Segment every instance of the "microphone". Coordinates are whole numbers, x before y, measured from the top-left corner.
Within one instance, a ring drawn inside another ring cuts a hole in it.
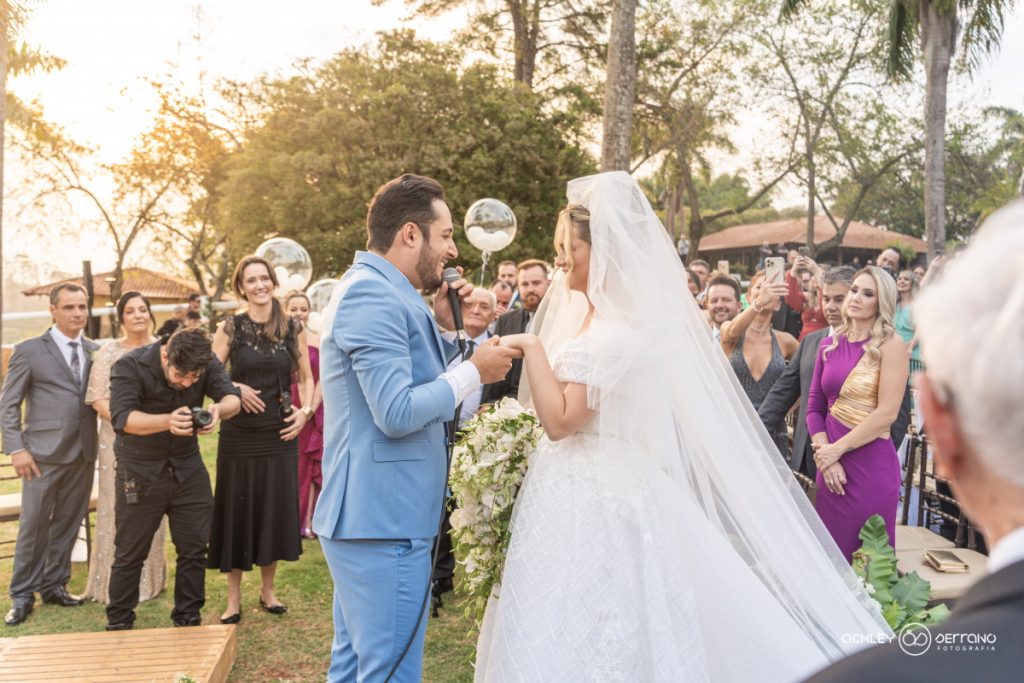
[[[452,288],[452,284],[463,277],[456,268],[450,267],[445,269],[442,274],[442,278],[444,282],[448,283],[449,287],[447,294],[453,318],[458,344],[463,355],[465,355],[466,343],[466,337],[461,310],[461,302],[457,292]]]

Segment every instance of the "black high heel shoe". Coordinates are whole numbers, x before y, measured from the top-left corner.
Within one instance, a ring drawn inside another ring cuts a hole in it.
[[[238,624],[241,620],[241,611],[227,617],[220,617],[220,624]]]
[[[271,614],[278,615],[282,615],[287,612],[287,608],[284,604],[275,605],[271,606],[266,603],[261,596],[260,599],[260,607],[265,611]]]

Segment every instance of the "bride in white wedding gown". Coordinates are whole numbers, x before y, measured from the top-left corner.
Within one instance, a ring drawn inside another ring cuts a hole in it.
[[[538,335],[505,336],[500,342],[523,350],[525,357],[524,385],[547,434],[534,453],[514,511],[512,535],[499,592],[488,604],[477,647],[476,681],[798,681],[866,642],[892,636],[882,616],[825,530],[746,399],[687,290],[685,274],[669,238],[631,176],[616,171],[570,182],[569,207],[560,217],[556,234],[557,262],[569,287],[554,282],[532,328]]]

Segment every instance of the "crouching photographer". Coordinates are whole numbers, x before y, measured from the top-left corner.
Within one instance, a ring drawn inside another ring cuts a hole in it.
[[[222,363],[214,356],[208,334],[200,328],[179,330],[166,341],[138,348],[122,356],[112,368],[110,383],[110,410],[116,437],[115,557],[110,578],[107,631],[132,629],[139,592],[140,575],[153,538],[166,513],[177,555],[174,602],[171,618],[175,626],[201,625],[200,611],[205,601],[205,563],[214,502],[209,475],[202,461],[197,435],[213,433],[220,421],[238,414],[241,405],[238,389],[234,387]],[[207,396],[216,402],[203,411],[203,400]]]

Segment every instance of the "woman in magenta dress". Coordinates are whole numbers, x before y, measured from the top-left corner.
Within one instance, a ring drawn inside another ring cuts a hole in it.
[[[298,472],[300,516],[300,534],[305,538],[315,538],[311,522],[317,498],[322,487],[322,478],[321,465],[323,450],[324,417],[322,401],[322,392],[319,376],[319,337],[307,327],[311,308],[309,299],[303,292],[295,291],[287,295],[285,306],[288,314],[301,322],[306,329],[307,342],[310,364],[315,385],[312,406],[313,416],[299,435]],[[297,386],[293,385],[292,396],[298,397]]]
[[[861,544],[858,535],[865,521],[874,514],[882,515],[892,544],[895,537],[895,523],[900,487],[900,464],[888,430],[898,414],[907,381],[906,346],[894,330],[893,319],[896,303],[896,287],[892,277],[879,268],[870,266],[858,272],[843,307],[843,322],[832,336],[822,340],[808,397],[807,425],[815,452],[818,490],[815,506],[823,522],[848,561]]]

